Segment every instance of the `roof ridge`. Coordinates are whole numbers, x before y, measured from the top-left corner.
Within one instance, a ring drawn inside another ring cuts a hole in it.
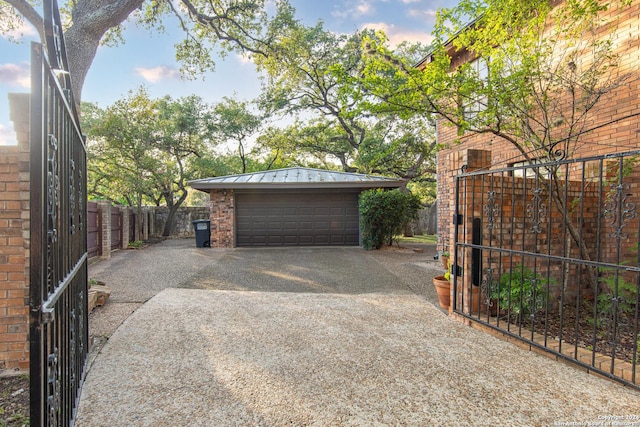
[[[397,178],[349,172],[333,171],[333,170],[297,166],[293,167],[253,172],[194,180],[187,183],[195,189],[216,188],[364,188],[387,187],[401,187],[406,181]]]

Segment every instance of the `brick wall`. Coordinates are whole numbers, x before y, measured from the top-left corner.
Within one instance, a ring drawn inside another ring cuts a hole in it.
[[[18,146],[0,147],[0,370],[29,369],[29,342],[28,338],[29,318],[29,150],[29,101],[28,96],[10,94],[11,116],[16,131]]]
[[[210,209],[211,231],[211,247],[226,248],[232,248],[235,244],[234,221],[234,194],[233,190],[210,190]]]
[[[562,182],[558,197],[568,202],[569,208],[564,212],[556,207],[546,181],[537,186],[536,179],[507,176],[498,173],[469,177],[462,182],[461,202],[465,233],[458,240],[472,244],[472,220],[477,217],[481,222],[481,244],[495,249],[483,249],[481,260],[483,270],[490,267],[493,280],[520,264],[537,271],[546,279],[547,272],[550,278],[551,310],[559,307],[561,295],[565,302],[572,301],[579,295],[594,297],[586,270],[573,263],[545,259],[546,255],[575,259],[583,259],[577,244],[569,235],[564,220],[564,214],[575,227],[592,260],[598,259],[594,250],[601,241],[601,261],[604,248],[614,248],[605,233],[597,234],[600,217],[600,194],[597,186],[585,186],[579,181]],[[471,250],[467,249],[465,254],[459,254],[464,272],[472,271]],[[468,289],[471,285],[471,274],[464,274],[465,284]],[[525,257],[511,251],[527,252]],[[487,198],[491,192],[494,197],[493,201]],[[483,278],[488,274],[483,271]]]
[[[479,259],[482,270],[476,287],[488,282],[497,283],[501,275],[519,265],[523,265],[535,271],[550,283],[550,309],[558,309],[562,300],[566,304],[579,297],[590,299],[594,297],[596,278],[601,292],[605,282],[616,274],[609,265],[637,265],[640,222],[637,209],[640,205],[640,160],[636,155],[613,159],[597,158],[564,163],[557,171],[560,178],[556,181],[515,176],[509,171],[490,169],[491,155],[489,151],[467,149],[449,156],[452,177],[462,165],[469,165],[468,172],[480,169],[481,173],[471,174],[458,179],[459,207],[462,223],[459,227],[452,226],[453,206],[445,219],[450,234],[440,236],[453,244],[456,227],[458,232],[458,242],[468,245],[481,244],[484,248]],[[458,264],[464,273],[460,287],[468,295],[472,288],[472,249],[468,247],[458,250]],[[477,243],[472,240],[473,219],[480,221],[482,239]],[[621,280],[636,284],[638,275],[620,268]],[[576,260],[587,260],[604,264],[592,270]],[[454,201],[456,188],[448,189]],[[569,227],[576,231],[573,237]]]

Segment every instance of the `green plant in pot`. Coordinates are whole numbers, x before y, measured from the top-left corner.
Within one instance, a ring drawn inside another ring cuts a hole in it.
[[[450,253],[447,251],[443,251],[440,255],[440,257],[443,267],[448,270],[449,266]]]

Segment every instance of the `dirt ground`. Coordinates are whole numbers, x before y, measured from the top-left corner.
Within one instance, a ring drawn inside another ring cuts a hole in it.
[[[16,375],[18,376],[0,377],[0,427],[14,427],[29,426],[29,413],[30,409],[29,404],[29,377],[25,375]]]

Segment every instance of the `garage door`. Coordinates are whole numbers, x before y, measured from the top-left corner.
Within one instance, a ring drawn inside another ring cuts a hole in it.
[[[285,246],[308,245],[359,245],[359,235],[358,192],[262,192],[258,193],[236,193],[236,246]]]

